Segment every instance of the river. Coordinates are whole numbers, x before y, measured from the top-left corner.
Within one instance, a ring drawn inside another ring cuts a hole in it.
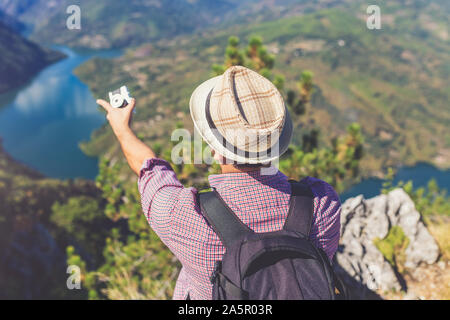
[[[104,115],[100,112],[88,87],[79,80],[73,73],[73,69],[90,58],[97,56],[106,58],[117,57],[122,53],[116,50],[102,51],[77,51],[64,47],[59,46],[54,48],[67,54],[68,58],[49,66],[41,72],[28,84],[17,90],[0,96],[0,133],[5,149],[15,158],[49,177],[65,179],[70,178],[81,178],[94,179],[98,172],[98,162],[96,158],[87,157],[78,147],[79,143],[89,139],[93,131],[101,126],[105,120]],[[412,180],[415,187],[425,186],[432,177],[436,179],[440,187],[450,190],[450,170],[443,171],[427,164],[419,164],[413,167],[405,167],[398,170],[394,182]],[[368,198],[379,194],[383,180],[372,178],[363,181],[341,194],[341,200],[361,194]]]
[[[122,53],[118,50],[98,51],[77,51],[64,47],[59,46],[53,48],[67,54],[67,58],[49,66],[42,71],[26,85],[13,92],[0,95],[0,132],[5,150],[16,159],[50,177],[63,179],[80,177],[90,179],[94,179],[98,172],[98,159],[88,157],[79,149],[78,144],[82,141],[89,140],[92,132],[104,123],[105,117],[98,109],[94,99],[88,87],[79,80],[73,73],[74,68],[91,58],[96,56],[108,58],[118,56]]]
[[[441,170],[429,164],[421,163],[411,167],[400,167],[396,172],[393,183],[395,185],[401,181],[406,182],[412,180],[414,188],[422,187],[426,186],[431,179],[435,179],[439,187],[443,189],[450,190],[450,170]],[[383,180],[378,178],[371,178],[362,181],[359,183],[353,186],[348,190],[340,195],[340,198],[342,202],[351,197],[363,194],[366,199],[380,194],[383,182]]]

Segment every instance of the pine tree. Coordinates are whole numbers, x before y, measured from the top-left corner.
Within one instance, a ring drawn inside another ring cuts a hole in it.
[[[232,66],[244,66],[253,70],[259,73],[263,76],[272,81],[279,90],[283,90],[285,79],[282,75],[273,75],[271,70],[273,69],[275,62],[275,56],[269,53],[267,49],[263,44],[262,38],[257,36],[252,36],[249,40],[248,44],[245,50],[240,49],[240,39],[235,36],[231,36],[228,41],[228,45],[225,51],[225,62],[221,65],[213,64],[212,69],[214,75],[220,75],[224,73],[226,69]]]

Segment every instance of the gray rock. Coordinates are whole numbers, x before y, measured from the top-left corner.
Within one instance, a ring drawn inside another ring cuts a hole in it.
[[[376,237],[382,239],[386,237],[388,233],[390,224],[389,218],[387,214],[387,195],[381,195],[379,196],[366,201],[367,202],[369,213],[366,220],[366,225],[369,226],[364,229],[369,239],[373,241]]]
[[[439,261],[438,263],[438,267],[443,271],[445,270],[446,266],[446,262],[444,261]]]
[[[368,291],[385,291],[406,289],[401,286],[402,281],[397,273],[373,243],[375,238],[384,239],[392,226],[400,226],[409,240],[409,244],[405,252],[406,258],[405,267],[413,269],[422,263],[432,264],[438,259],[439,249],[436,242],[428,231],[408,194],[401,189],[396,189],[385,195],[380,195],[366,201],[362,195],[349,199],[342,205],[341,218],[341,240],[339,249],[336,255],[335,268],[337,272],[347,284],[352,292],[362,299],[366,296]]]
[[[428,231],[423,223],[419,221],[417,228],[418,229],[416,234],[412,241],[406,250],[406,259],[405,266],[411,269],[416,268],[419,264],[423,262],[428,264],[432,264],[437,261],[440,253],[438,245],[432,236]]]
[[[413,292],[412,291],[408,291],[403,297],[403,300],[419,300],[419,297]]]
[[[366,248],[367,252],[363,259],[364,264],[366,273],[363,277],[363,280],[367,283],[365,283],[369,289],[375,291],[379,289],[383,291],[386,291],[391,289],[400,290],[401,288],[400,284],[396,276],[394,271],[388,262],[384,258],[383,256],[373,244],[366,242]]]
[[[343,235],[345,231],[345,227],[347,226],[349,221],[354,218],[355,215],[358,216],[365,212],[365,208],[364,199],[363,195],[359,195],[359,196],[349,199],[343,204],[342,203],[341,218],[341,235]]]

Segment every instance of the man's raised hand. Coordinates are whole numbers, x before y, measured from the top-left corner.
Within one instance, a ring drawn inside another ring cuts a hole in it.
[[[136,99],[132,98],[130,103],[126,106],[121,108],[113,108],[110,103],[104,100],[100,99],[96,101],[99,105],[103,107],[107,113],[106,117],[110,124],[116,136],[119,137],[125,132],[130,131],[130,125],[133,111],[136,103]]]

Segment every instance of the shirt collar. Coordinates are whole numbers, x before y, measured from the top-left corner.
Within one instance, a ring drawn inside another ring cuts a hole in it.
[[[253,186],[257,183],[269,185],[273,185],[279,183],[287,183],[288,178],[275,167],[271,166],[271,167],[261,169],[247,172],[216,174],[210,175],[208,178],[211,187],[218,189],[222,187],[229,186],[241,186],[239,187]]]

